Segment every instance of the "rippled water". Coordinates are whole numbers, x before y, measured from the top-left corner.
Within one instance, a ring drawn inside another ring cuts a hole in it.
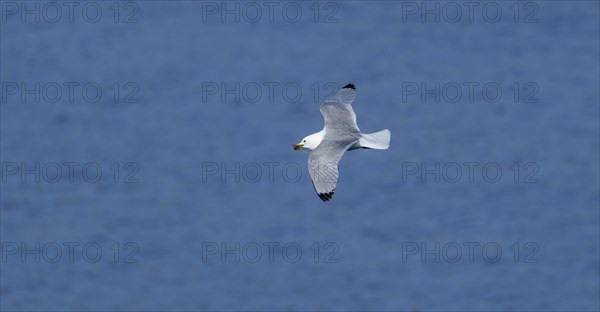
[[[208,14],[216,2],[175,1],[137,2],[133,8],[100,2],[103,14],[95,24],[76,14],[72,24],[64,15],[58,23],[21,21],[19,15],[7,15],[1,26],[1,79],[3,83],[0,154],[2,159],[1,228],[2,251],[0,300],[2,310],[254,310],[271,309],[326,310],[599,310],[599,58],[599,3],[590,1],[537,3],[537,10],[521,5],[516,18],[513,3],[497,2],[504,14],[494,23],[475,13],[472,23],[465,17],[453,24],[443,14],[440,23],[411,14],[414,2],[337,2],[332,6],[298,3],[303,13],[295,24],[276,14],[271,24],[265,12],[257,23],[248,22],[249,11],[236,23],[231,17]],[[314,194],[306,167],[306,156],[291,149],[292,144],[323,126],[318,104],[329,92],[351,81],[359,88],[354,105],[362,131],[373,132],[388,127],[392,132],[391,148],[386,151],[359,150],[346,153],[340,165],[341,179],[332,202],[324,203]],[[21,89],[34,87],[40,81],[41,101]],[[68,98],[67,83],[76,82],[73,102]],[[63,95],[52,104],[55,88],[57,82]],[[3,2],[3,14],[15,8]],[[103,94],[95,101],[97,87]]]

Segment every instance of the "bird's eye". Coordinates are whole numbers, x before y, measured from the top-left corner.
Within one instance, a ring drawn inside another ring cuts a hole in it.
[[[307,140],[303,140],[304,144],[306,141]]]

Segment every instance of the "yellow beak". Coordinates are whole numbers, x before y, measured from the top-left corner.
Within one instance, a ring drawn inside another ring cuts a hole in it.
[[[304,145],[300,143],[298,144],[294,144],[293,147],[294,150],[300,150]]]

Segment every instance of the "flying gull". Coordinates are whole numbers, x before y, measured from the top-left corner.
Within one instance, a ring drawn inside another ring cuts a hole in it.
[[[369,134],[361,133],[356,121],[356,115],[351,105],[355,98],[356,90],[354,84],[348,84],[332,96],[326,99],[319,109],[324,117],[324,129],[320,131],[305,137],[302,141],[294,145],[294,150],[313,149],[308,158],[309,171],[314,188],[321,200],[329,202],[335,191],[338,179],[338,163],[342,156],[347,150],[364,149],[377,149],[384,150],[389,148],[391,134],[388,129]]]

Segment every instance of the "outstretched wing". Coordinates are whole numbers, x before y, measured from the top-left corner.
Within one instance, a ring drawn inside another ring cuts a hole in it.
[[[324,118],[325,125],[324,127],[326,132],[330,130],[340,130],[344,132],[351,132],[356,133],[360,132],[356,120],[356,115],[351,105],[355,98],[356,94],[356,87],[352,84],[348,84],[341,89],[331,97],[327,98],[321,106],[320,110]]]
[[[332,198],[337,184],[339,174],[338,171],[338,163],[345,151],[351,146],[359,140],[349,136],[347,138],[337,141],[328,141],[324,140],[310,155],[308,159],[308,165],[309,171],[313,184],[315,190],[321,200],[326,201]]]

